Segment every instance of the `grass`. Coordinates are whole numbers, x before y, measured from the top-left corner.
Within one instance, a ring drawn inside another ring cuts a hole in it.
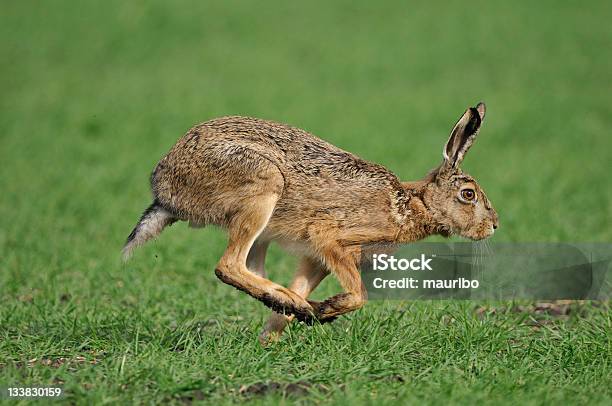
[[[441,149],[452,124],[467,106],[484,99],[489,108],[480,137],[463,167],[480,181],[500,214],[501,227],[492,241],[612,241],[612,178],[608,176],[612,143],[611,10],[608,2],[572,3],[454,3],[443,8],[399,2],[311,2],[307,4],[223,2],[18,2],[5,3],[0,14],[0,163],[0,386],[62,385],[69,403],[290,402],[348,404],[441,403],[537,404],[561,402],[607,404],[612,400],[610,307],[585,304],[565,317],[544,316],[530,311],[513,311],[512,303],[491,304],[495,310],[474,311],[483,304],[468,302],[369,303],[365,308],[330,325],[309,328],[295,324],[278,345],[263,350],[255,339],[268,312],[262,305],[216,280],[212,270],[224,247],[225,235],[217,229],[191,230],[181,223],[166,231],[157,242],[143,248],[127,266],[120,265],[118,253],[126,235],[150,200],[147,177],[154,164],[191,125],[219,115],[238,114],[269,118],[297,125],[369,160],[382,163],[405,179],[416,179],[439,162]],[[286,283],[297,261],[274,247],[266,263],[272,279]],[[337,283],[328,279],[314,297],[322,298],[337,291]]]

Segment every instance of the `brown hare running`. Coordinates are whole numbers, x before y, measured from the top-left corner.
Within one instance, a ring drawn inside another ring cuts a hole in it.
[[[383,166],[365,161],[300,129],[269,121],[243,117],[226,117],[207,121],[189,130],[159,162],[150,177],[154,200],[129,236],[123,250],[124,258],[128,258],[134,248],[157,236],[165,227],[178,220],[188,221],[195,226],[216,225],[227,228],[229,236],[228,246],[215,269],[218,278],[264,303],[274,311],[262,332],[261,341],[277,338],[291,319],[326,322],[363,306],[367,296],[358,270],[361,246],[368,243],[403,243],[416,241],[435,234],[446,236],[454,234],[476,240],[490,237],[498,225],[498,217],[484,192],[472,177],[462,172],[459,165],[474,141],[485,115],[485,105],[481,103],[466,111],[454,127],[443,151],[443,162],[420,181],[402,182]],[[265,278],[264,263],[267,248],[271,240],[302,254],[303,258],[291,285],[287,289]],[[320,303],[306,299],[329,272],[336,276],[345,291]]]

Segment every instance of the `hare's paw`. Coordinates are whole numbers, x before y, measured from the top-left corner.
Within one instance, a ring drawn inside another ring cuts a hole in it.
[[[316,318],[321,323],[333,322],[337,317],[341,315],[357,309],[363,306],[364,300],[360,297],[354,294],[348,293],[343,293],[331,297],[322,302],[308,301],[315,311]]]
[[[282,288],[278,288],[271,292],[267,292],[257,298],[268,307],[278,313],[286,315],[295,315],[299,320],[306,315],[314,315],[314,310],[306,300],[288,289]]]
[[[330,301],[333,297],[323,301],[317,301],[307,300],[314,310],[315,317],[310,324],[312,324],[315,320],[321,324],[332,322],[338,317],[333,307],[333,303]]]

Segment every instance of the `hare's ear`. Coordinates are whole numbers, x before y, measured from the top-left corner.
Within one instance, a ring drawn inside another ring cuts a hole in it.
[[[484,118],[486,109],[485,104],[481,102],[476,107],[472,107],[467,110],[455,125],[445,146],[443,152],[444,162],[441,169],[448,171],[456,169],[462,161],[466,153],[473,143]]]

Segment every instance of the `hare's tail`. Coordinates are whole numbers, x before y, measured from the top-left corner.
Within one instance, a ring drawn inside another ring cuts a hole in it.
[[[140,219],[128,237],[122,251],[123,260],[126,261],[130,258],[134,249],[142,245],[146,242],[158,236],[166,226],[170,225],[177,220],[172,214],[165,209],[155,200],[143,213]]]

